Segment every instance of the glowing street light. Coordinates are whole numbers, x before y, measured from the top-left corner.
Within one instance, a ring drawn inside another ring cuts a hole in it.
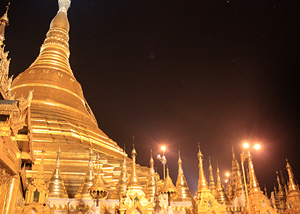
[[[244,165],[244,161],[248,158],[250,157],[250,153],[252,150],[253,149],[259,150],[261,146],[259,145],[261,144],[255,144],[255,146],[251,149],[249,150],[250,145],[247,142],[243,144],[244,149],[243,150],[241,154],[241,162],[243,175],[244,181],[245,190],[246,194],[247,206],[248,206],[249,214],[251,214],[251,211],[249,202],[247,186],[245,175]]]
[[[229,181],[230,173],[228,172],[225,173],[226,178],[225,183],[227,184]]]
[[[163,151],[163,155],[162,156],[159,154],[157,155],[157,159],[162,162],[163,168],[163,173],[164,179],[165,181],[165,166],[167,162],[167,160],[165,156],[166,147],[164,146],[162,146],[161,149]]]

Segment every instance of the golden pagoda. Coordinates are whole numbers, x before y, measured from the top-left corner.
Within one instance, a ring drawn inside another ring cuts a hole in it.
[[[180,156],[180,152],[179,150],[178,167],[178,174],[176,183],[177,193],[175,197],[172,201],[173,202],[190,202],[190,205],[193,205],[191,204],[194,200],[192,194],[191,194],[187,183],[185,178],[182,166],[182,161]]]
[[[19,97],[23,94],[27,94],[34,89],[34,94],[31,105],[30,112],[31,116],[30,121],[32,128],[34,151],[40,151],[45,146],[47,153],[45,158],[48,160],[45,164],[45,180],[49,180],[55,167],[56,161],[56,155],[59,145],[64,154],[64,161],[60,163],[60,170],[61,174],[64,178],[65,187],[70,198],[74,198],[85,176],[86,168],[86,164],[89,160],[89,148],[101,153],[101,158],[106,160],[103,169],[104,179],[111,194],[114,190],[121,172],[120,167],[123,157],[123,151],[117,144],[99,129],[98,125],[93,113],[84,97],[80,83],[76,79],[69,63],[69,31],[70,27],[67,15],[71,2],[70,0],[59,0],[59,9],[56,15],[51,22],[50,26],[40,50],[40,53],[34,62],[23,72],[14,79],[11,89],[11,93]],[[143,187],[146,187],[147,177],[147,171],[138,166],[137,167],[140,179]],[[33,166],[33,171],[27,170],[27,178],[35,175],[38,167],[38,163]],[[40,153],[36,152],[36,158],[41,159]]]

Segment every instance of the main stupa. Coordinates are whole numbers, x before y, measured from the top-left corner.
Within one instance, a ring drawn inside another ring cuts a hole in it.
[[[81,85],[76,79],[69,63],[69,31],[70,27],[67,15],[71,0],[59,0],[59,8],[58,12],[51,22],[39,55],[33,63],[25,71],[21,73],[14,79],[11,89],[11,94],[16,93],[16,97],[27,94],[34,89],[31,107],[31,124],[33,136],[33,147],[37,160],[32,171],[27,170],[28,177],[32,176],[36,173],[41,157],[41,152],[45,146],[46,151],[45,158],[45,169],[46,181],[50,178],[51,174],[55,167],[57,152],[60,146],[61,152],[60,169],[69,197],[74,197],[84,178],[88,165],[90,148],[101,153],[105,181],[111,186],[110,193],[114,189],[121,171],[120,165],[123,161],[123,150],[98,127],[97,122],[90,107],[84,97]],[[139,172],[140,175],[145,184],[147,174]]]

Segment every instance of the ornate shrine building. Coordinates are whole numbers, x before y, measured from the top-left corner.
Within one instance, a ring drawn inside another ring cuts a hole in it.
[[[204,174],[203,157],[199,146],[198,156],[199,166],[198,190],[195,197],[192,196],[185,178],[181,159],[179,154],[178,163],[178,176],[175,186],[168,172],[165,180],[160,179],[155,171],[153,158],[149,157],[149,167],[141,166],[136,163],[137,153],[133,145],[131,158],[111,139],[99,128],[92,111],[85,98],[80,84],[76,79],[69,63],[69,23],[67,14],[71,0],[58,0],[59,8],[57,13],[51,22],[45,39],[40,49],[40,53],[33,63],[13,80],[9,75],[10,59],[4,49],[5,29],[9,22],[8,15],[8,8],[0,20],[0,129],[1,136],[0,149],[0,212],[5,214],[22,213],[122,213],[130,214],[135,213],[217,213],[300,213],[300,194],[299,187],[295,180],[290,164],[287,162],[287,169],[289,177],[288,185],[278,178],[278,187],[269,198],[262,192],[256,177],[250,152],[246,154],[247,165],[249,169],[247,186],[243,180],[239,163],[236,159],[233,150],[232,175],[225,191],[221,180],[218,167],[216,167],[216,184],[214,178],[214,173],[211,161],[209,167],[210,174],[208,183]]]

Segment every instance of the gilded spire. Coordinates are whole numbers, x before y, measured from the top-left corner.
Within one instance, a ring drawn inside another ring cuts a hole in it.
[[[288,172],[289,178],[289,185],[288,192],[287,194],[293,191],[299,191],[299,187],[296,185],[294,179],[295,179],[294,177],[294,173],[293,175],[292,169],[288,161],[289,160],[286,160],[287,162],[286,168]]]
[[[211,163],[211,160],[209,156],[209,170],[210,174],[209,179],[209,187],[211,191],[211,193],[215,196],[216,194],[216,188],[213,175],[213,171]]]
[[[249,173],[250,179],[249,192],[252,191],[259,191],[260,189],[259,184],[256,177],[253,164],[252,159],[252,157],[249,150],[248,153],[248,159]]]
[[[235,154],[234,148],[232,144],[232,156],[234,161],[236,159]]]
[[[85,177],[76,195],[75,194],[75,198],[80,199],[91,199],[92,197],[90,196],[89,189],[93,184],[94,175],[93,168],[93,151],[90,147],[89,160],[89,162],[88,169],[86,173]]]
[[[265,184],[264,186],[264,193],[267,198],[268,198],[267,189]]]
[[[138,179],[137,173],[136,170],[136,157],[137,153],[135,149],[134,145],[133,143],[132,158],[132,165],[131,174],[128,185],[127,186],[127,195],[130,196],[137,194],[141,196],[145,196],[145,194],[141,185]]]
[[[138,180],[138,177],[136,171],[136,157],[137,153],[135,149],[134,145],[133,143],[132,158],[132,169],[130,179],[128,185],[128,187],[132,187],[136,186],[136,187],[140,186],[140,184]]]
[[[283,199],[284,197],[284,189],[283,188],[280,180],[278,171],[276,172],[277,176],[278,190],[277,194],[278,198],[279,199]]]
[[[150,167],[148,176],[147,180],[147,184],[145,192],[147,198],[152,198],[152,200],[155,196],[156,190],[156,174],[154,168],[154,161],[152,155],[152,150],[151,150]]]
[[[10,3],[9,2],[5,13],[0,19],[0,46],[4,45],[3,44],[4,39],[5,41],[5,27],[8,26],[9,22],[8,15],[8,11]]]
[[[111,199],[118,199],[122,196],[126,194],[127,185],[128,181],[127,173],[126,160],[125,150],[125,146],[124,144],[123,158],[123,162],[120,176],[119,181],[113,194],[111,197]]]
[[[216,198],[219,204],[230,204],[230,199],[229,201],[228,197],[225,192],[224,187],[222,184],[220,176],[220,173],[218,165],[217,166],[217,184],[216,193],[217,197]]]
[[[65,186],[60,174],[60,166],[59,168],[60,162],[60,152],[61,154],[60,147],[57,153],[56,165],[52,175],[49,182],[48,181],[49,187],[49,197],[52,198],[68,198],[67,192],[66,191]]]
[[[197,155],[199,163],[198,168],[199,166],[199,172],[198,187],[197,194],[201,192],[202,190],[206,190],[208,189],[207,184],[207,182],[204,174],[203,165],[203,155],[200,150],[200,145],[198,142],[198,149],[199,147],[198,155]]]
[[[244,190],[245,190],[244,185],[242,179],[242,173],[241,173],[239,164],[237,162],[236,168],[237,166],[237,176],[235,190],[235,195],[233,196],[237,197],[241,196]]]
[[[194,199],[193,198],[191,194],[185,178],[182,166],[182,161],[180,156],[180,152],[179,150],[178,167],[178,175],[177,179],[176,186],[178,192],[176,196],[173,200],[174,201],[186,202],[190,202]]]

